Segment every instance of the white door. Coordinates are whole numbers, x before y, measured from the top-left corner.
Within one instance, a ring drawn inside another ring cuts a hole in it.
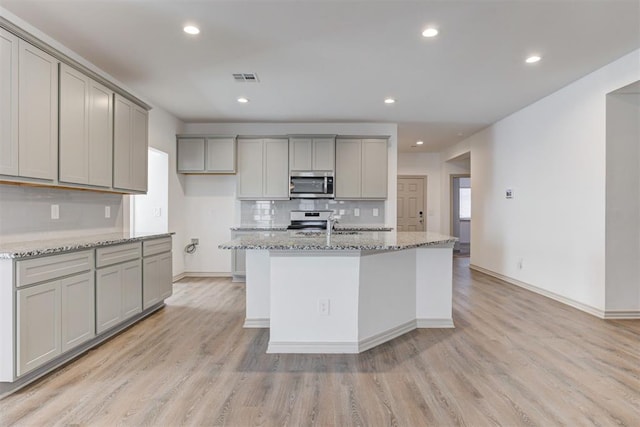
[[[398,177],[397,182],[397,231],[425,231],[424,215],[425,209],[424,199],[425,177]]]

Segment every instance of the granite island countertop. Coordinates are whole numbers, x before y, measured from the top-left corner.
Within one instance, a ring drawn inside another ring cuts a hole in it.
[[[455,243],[458,238],[431,232],[361,231],[351,231],[337,230],[332,236],[328,245],[325,232],[277,231],[256,232],[238,237],[228,242],[218,245],[219,249],[300,250],[401,250],[427,246],[446,245]]]
[[[160,233],[148,233],[140,232],[136,233],[124,232],[114,232],[116,233],[96,234],[92,234],[81,236],[66,237],[49,239],[24,241],[5,241],[0,238],[0,259],[16,259],[61,253],[104,246],[133,242],[171,236],[174,232]]]
[[[334,230],[341,231],[391,231],[394,229],[392,227],[388,227],[381,225],[339,225],[339,224],[334,227]],[[287,231],[288,225],[259,226],[253,225],[241,225],[239,226],[230,227],[232,231]]]

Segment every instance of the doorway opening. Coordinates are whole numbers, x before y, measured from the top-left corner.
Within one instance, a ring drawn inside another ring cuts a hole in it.
[[[169,158],[168,153],[153,148],[149,148],[148,153],[148,185],[147,194],[141,195],[135,195],[131,197],[131,204],[130,211],[131,215],[130,224],[130,228],[132,232],[147,232],[164,233],[168,232],[168,210]]]
[[[459,239],[454,246],[454,253],[459,256],[470,256],[471,230],[471,179],[469,174],[453,174],[451,177],[451,234]]]
[[[405,175],[397,176],[397,231],[426,231],[427,227],[426,220],[427,177],[425,176]]]

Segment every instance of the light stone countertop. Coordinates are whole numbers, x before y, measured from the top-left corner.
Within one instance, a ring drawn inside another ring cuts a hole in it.
[[[99,234],[42,240],[20,241],[6,242],[0,239],[0,259],[16,259],[61,253],[116,244],[129,243],[139,241],[171,236],[174,232],[162,233],[141,233],[117,232],[115,233]]]
[[[342,231],[392,231],[393,228],[380,225],[339,225],[339,224],[334,227],[335,230]],[[230,227],[232,231],[287,231],[288,225],[261,226],[247,225],[241,225],[239,226]]]
[[[386,231],[334,232],[331,238],[330,244],[327,244],[326,234],[322,232],[278,231],[269,231],[265,232],[257,232],[240,236],[217,247],[221,249],[302,250],[400,250],[426,246],[447,245],[453,245],[458,239],[454,237],[430,232],[404,232]]]

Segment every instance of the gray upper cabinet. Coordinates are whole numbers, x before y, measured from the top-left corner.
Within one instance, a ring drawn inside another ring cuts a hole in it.
[[[88,145],[89,120],[88,113],[89,89],[89,77],[64,64],[60,65],[60,115],[59,168],[59,182],[65,182],[83,184],[88,184],[89,180]]]
[[[113,179],[113,188],[121,190],[144,193],[147,189],[148,121],[148,112],[122,96],[115,94],[114,106]]]
[[[205,169],[205,138],[177,138],[177,171],[180,173],[203,173]]]
[[[18,176],[18,78],[18,69],[19,39],[10,33],[0,28],[0,174]]]
[[[110,188],[112,182],[113,98],[113,92],[80,72],[62,63],[60,69],[60,115],[59,182],[64,183],[80,184]]]
[[[18,85],[18,121],[19,125],[18,148],[18,176],[53,181],[57,179],[58,151],[58,61],[50,55],[22,40],[19,40]]]
[[[288,199],[288,187],[289,183],[288,168],[288,150],[289,146],[288,139],[282,138],[252,138],[248,139],[237,139],[238,160],[237,191],[237,198],[251,200],[269,200]]]
[[[232,174],[236,172],[236,142],[235,137],[196,137],[178,136],[177,141],[177,169],[179,173],[220,174]]]
[[[205,162],[206,172],[221,173],[236,173],[236,142],[234,137],[227,137],[225,138],[206,138],[206,164]]]
[[[386,199],[387,195],[388,156],[387,139],[377,138],[369,139],[337,139],[336,144],[336,199]]]
[[[112,183],[113,167],[113,101],[114,95],[112,91],[99,83],[92,80],[89,80],[89,137],[88,141],[89,147],[89,184],[102,187],[111,187]]]
[[[335,185],[335,192],[336,198],[351,199],[356,199],[361,198],[361,182],[362,178],[361,151],[361,140],[357,139],[352,139],[342,140],[338,139],[336,142],[336,162]]]
[[[0,28],[0,181],[31,183],[53,186],[76,187],[122,193],[145,193],[147,186],[148,112],[145,104],[100,76],[52,48],[32,40],[36,46],[24,40],[25,36],[17,27]]]
[[[373,199],[386,199],[387,195],[388,174],[387,170],[388,166],[388,144],[386,139],[363,139],[362,144],[362,198]]]
[[[291,171],[333,171],[335,160],[335,138],[331,137],[316,138],[296,137],[289,138],[289,167]]]

